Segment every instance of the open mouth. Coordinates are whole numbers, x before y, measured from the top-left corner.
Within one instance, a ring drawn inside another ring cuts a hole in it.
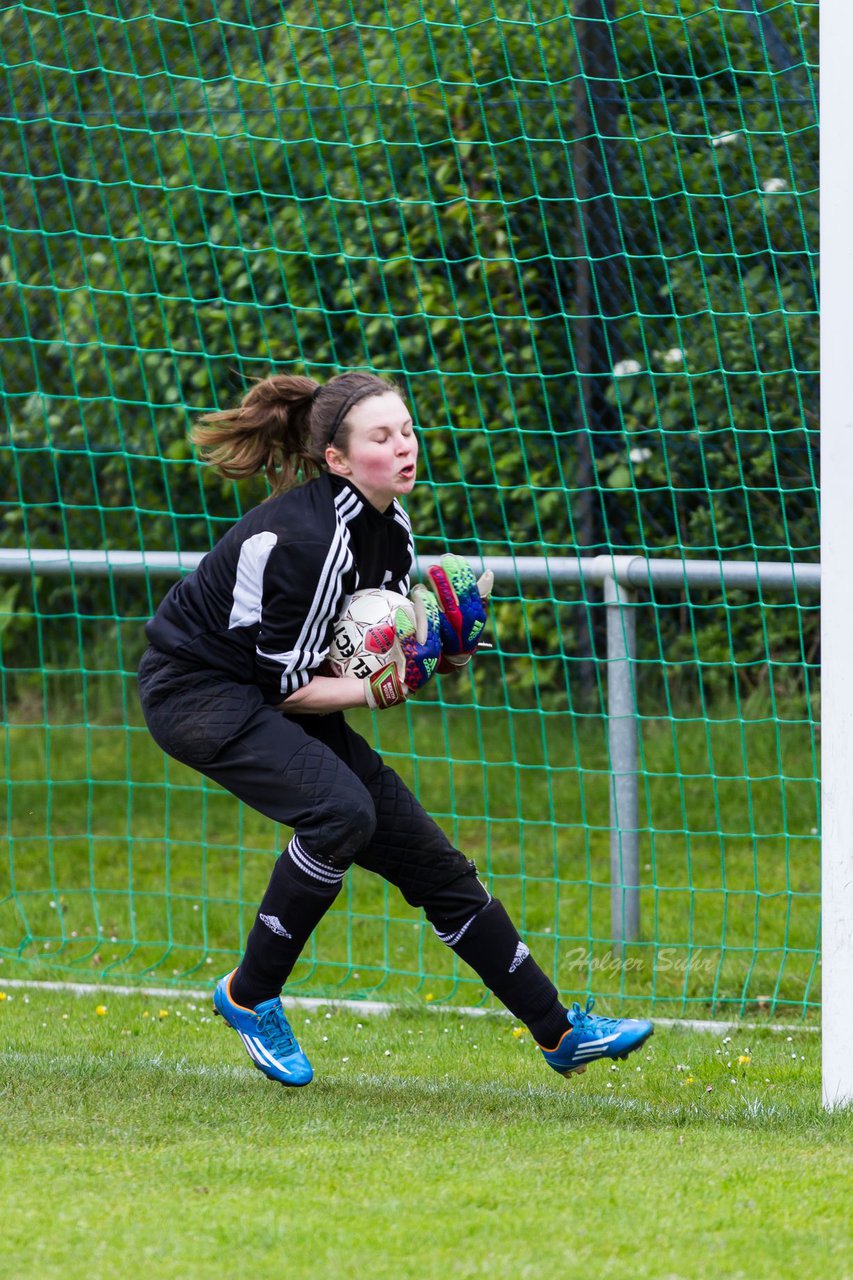
[[[403,480],[407,480],[412,479],[415,474],[415,469],[414,465],[409,465],[409,466],[402,468],[399,474]]]

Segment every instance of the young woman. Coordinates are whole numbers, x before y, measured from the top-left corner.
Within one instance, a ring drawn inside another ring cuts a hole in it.
[[[211,464],[231,479],[266,472],[273,494],[234,525],[191,574],[172,586],[146,630],[150,644],[138,668],[141,701],[150,731],[163,750],[214,780],[251,807],[293,830],[293,837],[275,864],[238,968],[218,982],[214,1008],[238,1034],[256,1067],[284,1085],[305,1085],[314,1074],[284,1015],[279,995],[306,942],[336,897],[349,866],[357,864],[396,885],[410,905],[422,909],[438,935],[532,1033],[550,1066],[564,1075],[583,1070],[591,1059],[626,1056],[653,1033],[649,1021],[600,1019],[578,1005],[567,1011],[502,906],[479,882],[475,864],[454,847],[393,770],[345,721],[344,711],[365,705],[382,710],[398,704],[432,677],[441,659],[450,667],[468,662],[485,625],[489,575],[478,581],[463,559],[448,555],[428,573],[432,587],[415,587],[416,628],[399,611],[396,630],[406,658],[404,682],[393,664],[368,680],[323,675],[333,622],[354,590],[373,586],[408,593],[414,554],[410,523],[400,501],[415,485],[418,447],[411,416],[397,387],[371,374],[353,371],[319,385],[304,376],[274,376],[255,383],[238,408],[205,416],[192,434]]]

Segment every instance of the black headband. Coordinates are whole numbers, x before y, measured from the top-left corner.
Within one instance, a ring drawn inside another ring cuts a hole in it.
[[[352,392],[344,402],[337,414],[330,429],[327,441],[327,447],[331,446],[342,422],[353,406],[368,395],[382,394],[375,385],[361,387]],[[316,397],[316,390],[313,397]]]

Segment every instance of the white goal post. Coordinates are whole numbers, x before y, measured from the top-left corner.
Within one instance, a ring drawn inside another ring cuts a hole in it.
[[[823,1102],[826,1109],[853,1102],[853,570],[849,561],[853,538],[853,259],[853,82],[849,54],[853,43],[853,6],[849,0],[824,0],[820,7],[821,343],[821,508],[822,582],[821,640],[822,900],[822,1054]]]

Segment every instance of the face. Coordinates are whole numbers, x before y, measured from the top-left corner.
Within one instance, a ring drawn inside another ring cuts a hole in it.
[[[383,512],[394,499],[411,492],[415,482],[418,447],[411,417],[403,401],[393,392],[376,396],[369,396],[355,405],[347,416],[348,436],[345,453],[331,445],[326,452],[326,462],[329,470],[350,480],[374,507]]]

